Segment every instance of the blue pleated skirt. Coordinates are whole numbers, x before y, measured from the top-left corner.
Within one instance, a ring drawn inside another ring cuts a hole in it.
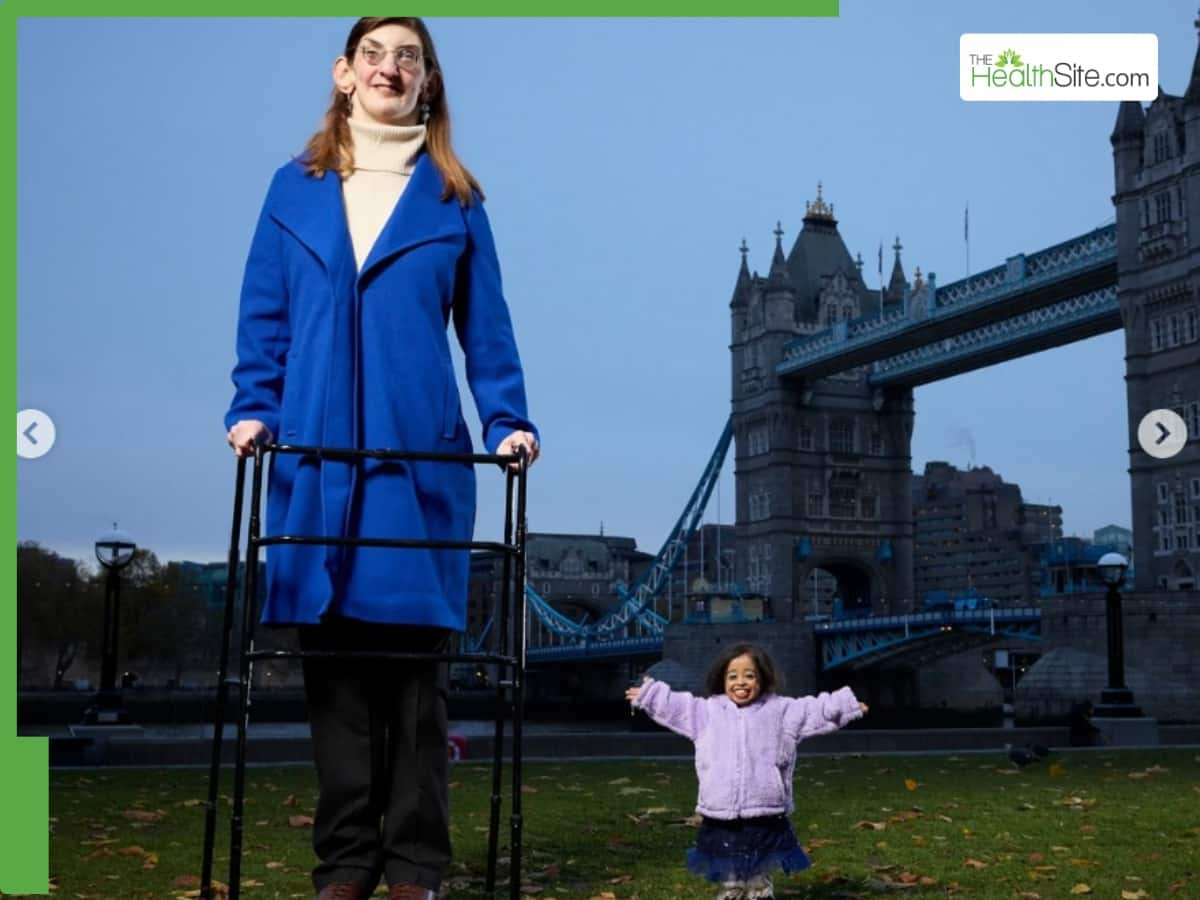
[[[798,872],[809,867],[811,862],[799,844],[786,814],[745,819],[721,820],[704,817],[696,837],[696,844],[687,851],[687,866],[690,872],[717,883],[734,880],[744,881],[755,876],[769,874],[779,867],[786,873]]]

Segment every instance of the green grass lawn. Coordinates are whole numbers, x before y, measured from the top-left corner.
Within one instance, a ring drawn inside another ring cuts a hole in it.
[[[777,879],[777,897],[846,898],[892,897],[1067,898],[1200,898],[1200,750],[1165,750],[1150,752],[1063,752],[1018,773],[1002,754],[919,757],[800,758],[796,771],[794,828],[815,863],[808,872]],[[524,793],[525,832],[524,893],[530,897],[662,900],[711,897],[715,892],[683,869],[682,858],[691,841],[696,783],[690,761],[623,763],[568,762],[527,764]],[[207,771],[177,769],[51,773],[50,863],[55,895],[62,898],[164,898],[197,896]],[[307,766],[249,770],[242,896],[249,898],[310,898],[310,820],[315,804],[315,777]],[[446,883],[451,898],[482,898],[489,783],[488,766],[462,763],[450,770],[455,861]],[[233,778],[226,772],[215,876],[224,882],[228,869],[228,799]]]

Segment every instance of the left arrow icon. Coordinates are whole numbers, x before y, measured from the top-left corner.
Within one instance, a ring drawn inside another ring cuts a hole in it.
[[[37,459],[46,454],[53,447],[56,437],[56,428],[53,421],[45,412],[35,409],[23,409],[17,413],[17,452],[20,457],[27,459]]]

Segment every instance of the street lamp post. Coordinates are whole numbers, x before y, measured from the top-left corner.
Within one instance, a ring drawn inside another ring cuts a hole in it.
[[[1129,718],[1139,718],[1144,714],[1135,703],[1132,691],[1126,686],[1125,677],[1122,610],[1120,588],[1128,568],[1128,562],[1121,554],[1110,552],[1102,556],[1097,564],[1097,569],[1107,586],[1106,601],[1106,624],[1108,667],[1108,685],[1101,693],[1101,703],[1095,707],[1094,715],[1098,717]]]
[[[116,682],[117,655],[119,626],[120,573],[132,560],[137,546],[126,533],[119,531],[114,523],[113,530],[95,541],[96,558],[106,571],[102,650],[101,683],[93,705],[84,716],[87,724],[120,724],[128,721]]]

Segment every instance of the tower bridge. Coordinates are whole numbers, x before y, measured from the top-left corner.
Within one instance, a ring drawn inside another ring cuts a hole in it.
[[[770,634],[795,640],[795,668],[828,669],[928,658],[937,645],[960,648],[996,636],[1032,641],[1039,633],[1039,609],[994,610],[984,631],[973,617],[946,612],[929,620],[915,597],[911,454],[914,387],[1111,331],[1124,330],[1135,590],[1145,595],[1192,597],[1200,575],[1200,212],[1200,131],[1200,54],[1183,95],[1160,94],[1146,109],[1133,100],[1119,104],[1112,133],[1115,224],[1011,257],[969,277],[942,286],[934,273],[905,276],[898,237],[889,281],[869,287],[839,233],[833,208],[819,188],[787,253],[779,225],[767,274],[752,273],[744,240],[730,303],[731,417],[697,487],[648,572],[607,615],[587,624],[567,620],[528,586],[531,664],[588,659],[641,659],[660,651],[678,628],[657,611],[658,597],[699,518],[731,443],[734,449],[736,490],[736,580],[744,591],[770,598]],[[1138,445],[1135,428],[1143,415],[1154,408],[1175,409],[1188,423],[1189,439],[1182,453],[1165,461],[1149,457]],[[848,612],[870,617],[833,623],[806,622],[803,603],[806,581],[818,569],[832,575]]]

